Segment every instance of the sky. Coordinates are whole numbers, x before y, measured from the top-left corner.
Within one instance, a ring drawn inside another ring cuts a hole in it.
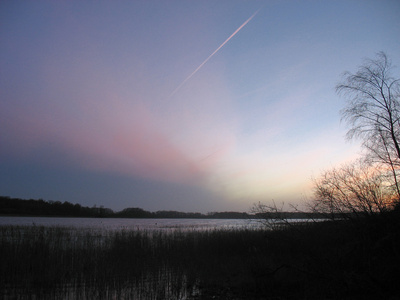
[[[28,199],[40,199],[76,203],[87,206],[103,206],[118,211],[128,207],[139,207],[149,211],[168,210],[192,212],[249,211],[255,202],[301,204],[313,198],[313,181],[322,171],[355,159],[361,152],[360,141],[345,141],[346,124],[340,121],[340,111],[347,103],[334,92],[344,71],[356,71],[365,58],[374,58],[377,52],[384,51],[395,64],[400,64],[400,2],[394,0],[358,1],[239,1],[235,0],[201,1],[12,1],[0,1],[0,195]]]

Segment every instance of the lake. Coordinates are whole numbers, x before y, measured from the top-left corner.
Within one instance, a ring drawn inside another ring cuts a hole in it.
[[[53,226],[72,227],[89,229],[112,230],[166,230],[172,231],[177,229],[182,230],[196,230],[219,229],[253,229],[262,227],[258,220],[242,219],[150,219],[116,218],[85,218],[39,217],[14,217],[2,216],[0,219],[0,226],[5,225],[34,226]]]

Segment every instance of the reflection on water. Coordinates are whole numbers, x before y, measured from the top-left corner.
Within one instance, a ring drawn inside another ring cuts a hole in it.
[[[183,230],[195,230],[218,229],[253,229],[258,228],[262,225],[257,220],[243,219],[136,219],[114,218],[69,218],[47,217],[0,217],[0,225],[39,226],[54,226],[73,227],[90,229],[113,230],[119,230],[123,229],[130,230],[168,230],[172,231],[176,229]]]
[[[256,248],[249,243],[262,240],[257,230],[235,230],[243,228],[249,228],[258,223],[246,220],[154,219],[94,219],[72,218],[0,217],[0,224],[0,278],[5,278],[0,283],[0,298],[7,299],[197,299],[202,285],[200,274],[212,274],[228,264],[222,258],[248,253],[248,249]],[[221,257],[222,252],[226,254]]]

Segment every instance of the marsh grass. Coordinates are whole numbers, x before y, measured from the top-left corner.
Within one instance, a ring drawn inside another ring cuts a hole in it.
[[[7,299],[250,299],[383,299],[396,294],[400,271],[399,242],[399,222],[397,217],[356,224],[337,222],[303,223],[272,230],[233,229],[227,230],[185,230],[157,231],[133,230],[108,231],[84,230],[73,228],[31,226],[27,227],[9,226],[0,227],[0,286],[2,298]]]

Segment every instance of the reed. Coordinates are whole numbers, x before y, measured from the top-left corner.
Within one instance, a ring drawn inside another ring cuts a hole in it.
[[[196,231],[180,229],[168,231],[127,230],[111,231],[84,230],[75,228],[30,226],[0,226],[0,288],[2,297],[6,299],[208,299],[309,299],[384,296],[389,296],[393,292],[392,287],[398,280],[400,262],[398,255],[399,221],[389,224],[378,222],[374,225],[355,227],[344,222],[340,223],[323,222],[315,224],[299,224],[270,231],[242,229]],[[386,229],[386,240],[378,233]]]

